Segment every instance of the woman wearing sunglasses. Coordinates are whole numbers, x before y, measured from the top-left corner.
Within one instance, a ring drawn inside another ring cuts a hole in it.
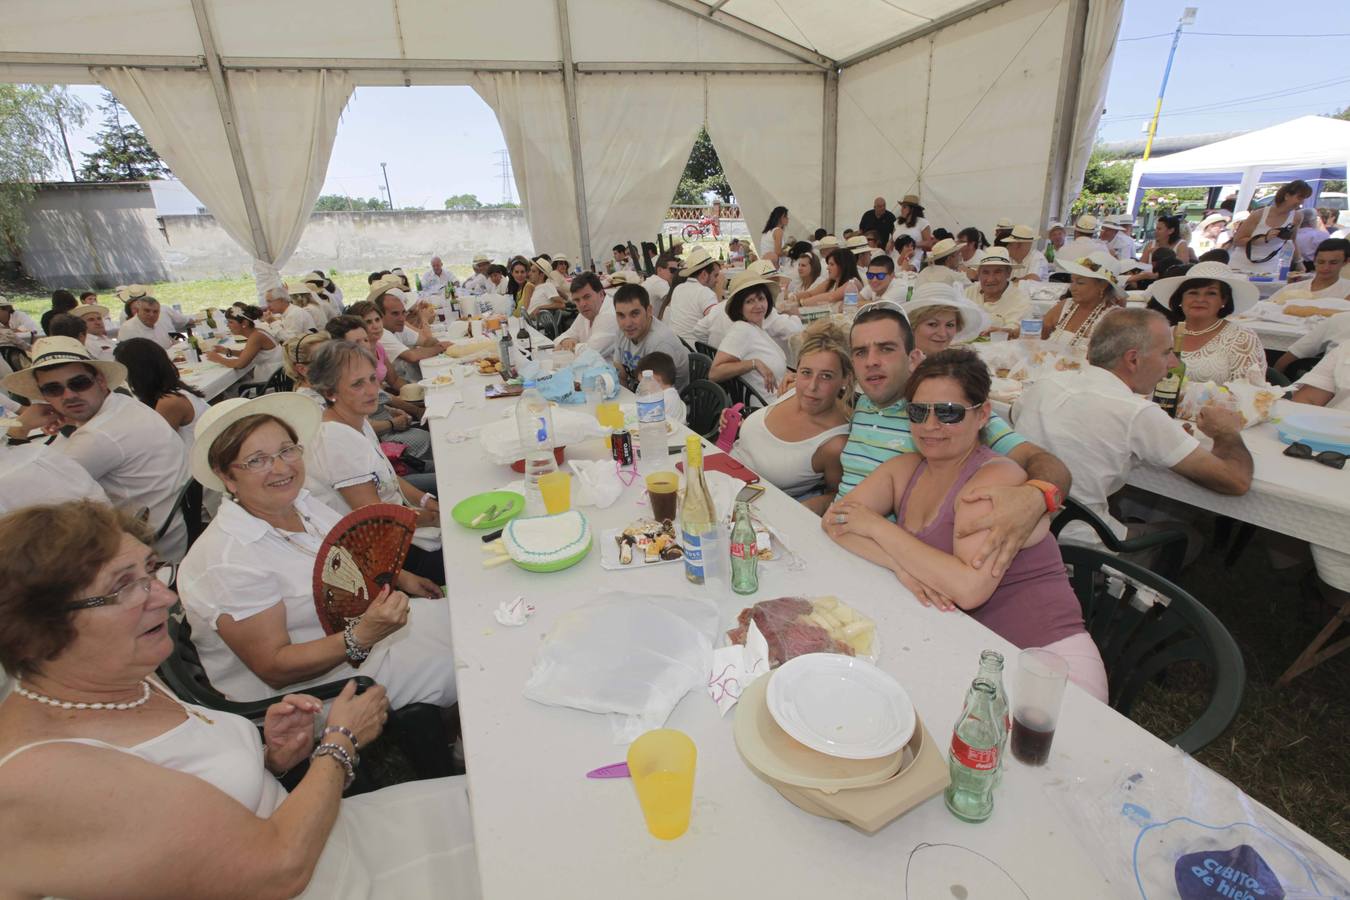
[[[1071,679],[1099,699],[1106,700],[1107,680],[1098,650],[1084,627],[1080,605],[1068,581],[1058,546],[1049,532],[1049,515],[1038,525],[1001,578],[992,575],[990,566],[976,569],[970,564],[984,542],[984,531],[956,536],[990,511],[988,499],[973,499],[991,488],[1021,485],[1027,478],[1020,466],[984,446],[979,434],[991,415],[988,397],[991,376],[979,356],[967,349],[952,349],[927,358],[912,372],[904,389],[916,452],[898,456],[882,464],[821,518],[826,533],[851,552],[930,587],[943,611],[959,608],[1020,648],[1046,647],[1068,660]]]
[[[333,701],[318,741],[314,740],[323,705],[313,697],[294,693],[268,708],[261,728],[238,716],[180,702],[153,675],[174,648],[166,624],[176,597],[167,585],[172,573],[152,555],[142,523],[101,503],[81,502],[31,507],[0,519],[0,664],[18,679],[15,690],[0,707],[0,897],[206,897],[210,896],[423,897],[429,884],[448,897],[477,897],[466,786],[462,776],[407,783],[343,800],[348,775],[383,729],[389,706],[384,688],[376,686],[358,695],[351,684]],[[277,778],[307,760],[308,767],[289,793]]]

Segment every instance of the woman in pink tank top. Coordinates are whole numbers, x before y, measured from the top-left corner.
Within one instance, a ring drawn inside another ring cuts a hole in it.
[[[1043,647],[1059,652],[1069,662],[1070,678],[1099,699],[1106,700],[1107,680],[1098,650],[1085,629],[1079,603],[1068,581],[1057,543],[1049,533],[1048,517],[1037,527],[1001,578],[991,575],[992,566],[976,569],[970,564],[986,539],[983,531],[957,539],[958,530],[988,513],[989,501],[967,499],[989,488],[1020,485],[1027,477],[1017,464],[982,445],[979,433],[990,418],[988,369],[974,352],[956,348],[929,357],[910,375],[905,392],[916,453],[900,455],[881,465],[824,515],[822,525],[832,538],[851,551],[893,571],[903,583],[924,585],[943,609],[959,608],[1020,648]]]

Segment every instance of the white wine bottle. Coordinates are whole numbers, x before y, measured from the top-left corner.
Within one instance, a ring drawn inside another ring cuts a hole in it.
[[[704,585],[706,574],[706,562],[704,558],[704,540],[717,528],[717,518],[712,499],[704,478],[701,441],[697,435],[690,435],[686,440],[686,486],[680,517],[686,576],[691,583]]]
[[[1182,357],[1183,325],[1177,325],[1174,330],[1174,341],[1173,348],[1177,362],[1154,388],[1153,399],[1169,416],[1176,418],[1186,375],[1186,365]]]

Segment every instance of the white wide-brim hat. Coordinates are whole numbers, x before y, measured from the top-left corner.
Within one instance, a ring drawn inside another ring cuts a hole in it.
[[[1229,216],[1222,213],[1212,213],[1204,218],[1197,226],[1197,230],[1202,231],[1210,225],[1221,222],[1227,225],[1230,221]]]
[[[81,304],[69,313],[71,314],[83,318],[91,314],[98,314],[101,318],[105,318],[109,317],[110,313],[109,309],[99,304]]]
[[[938,261],[958,251],[962,245],[952,238],[943,238],[935,243],[929,252],[928,256],[931,261]]]
[[[619,270],[609,275],[608,279],[611,286],[622,284],[641,284],[643,280],[639,274],[630,270]]]
[[[759,286],[765,286],[772,297],[776,297],[777,285],[774,281],[757,272],[747,270],[737,275],[728,285],[726,290],[727,304],[729,305],[736,295],[751,288]]]
[[[38,370],[77,363],[91,366],[104,376],[109,390],[114,390],[126,384],[127,370],[121,363],[95,359],[84,343],[74,337],[56,336],[39,338],[32,346],[31,355],[32,362],[29,367],[9,375],[0,382],[0,390],[17,394],[37,403],[48,403],[39,391],[35,376]]]
[[[679,274],[684,277],[688,277],[713,264],[714,261],[705,249],[701,247],[695,247],[689,254],[680,270]]]
[[[276,392],[251,399],[232,398],[213,405],[199,417],[194,427],[194,442],[191,453],[190,467],[193,477],[206,488],[224,492],[228,490],[208,462],[212,443],[232,424],[248,416],[265,414],[274,416],[288,424],[295,431],[299,443],[303,444],[311,440],[322,423],[322,409],[311,399],[295,392]]]
[[[1172,296],[1183,282],[1195,280],[1210,280],[1223,282],[1229,285],[1236,309],[1247,309],[1259,300],[1259,288],[1244,275],[1236,272],[1222,263],[1214,261],[1196,264],[1189,269],[1186,274],[1157,280],[1148,289],[1148,295],[1169,309]]]
[[[1056,262],[1062,270],[1069,274],[1107,282],[1116,297],[1122,298],[1126,295],[1113,267],[1103,262],[1096,261],[1090,258],[1083,258],[1075,261],[1063,260],[1056,256]]]
[[[990,317],[988,312],[965,296],[964,292],[955,285],[938,282],[930,282],[916,287],[911,300],[904,305],[912,326],[916,324],[911,311],[927,307],[942,307],[958,310],[961,314],[962,327],[960,332],[953,336],[953,343],[969,342],[980,336],[990,324]]]
[[[985,250],[979,258],[977,262],[977,268],[988,265],[992,266],[997,265],[1011,268],[1014,264],[1007,250],[1001,247],[992,247]]]

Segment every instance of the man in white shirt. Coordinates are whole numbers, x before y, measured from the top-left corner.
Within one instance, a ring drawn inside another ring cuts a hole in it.
[[[18,309],[6,298],[0,295],[0,329],[12,331],[20,338],[25,341],[31,341],[39,330],[39,326],[29,315]]]
[[[286,288],[278,286],[267,289],[264,299],[266,308],[265,319],[273,336],[283,342],[307,333],[314,329],[314,321],[302,308],[291,303],[289,293]],[[127,325],[123,325],[123,339]]]
[[[1090,214],[1083,214],[1074,222],[1074,238],[1055,252],[1056,263],[1064,261],[1075,262],[1098,252],[1110,252],[1106,244],[1094,236],[1098,227],[1098,220]]]
[[[1048,271],[1048,263],[1044,254],[1034,248],[1035,234],[1029,225],[1019,224],[1013,228],[1003,242],[1012,263],[1012,276],[1014,280],[1026,280],[1041,281],[1044,273]]]
[[[712,288],[716,275],[714,261],[703,247],[694,247],[679,274],[686,279],[671,292],[670,301],[662,310],[661,320],[680,337],[690,340],[699,321],[719,302]]]
[[[866,303],[881,299],[902,303],[907,299],[909,285],[896,281],[894,274],[895,265],[893,260],[885,254],[878,254],[868,262],[866,269],[866,283],[859,295],[860,303]]]
[[[34,344],[32,367],[4,378],[0,388],[34,401],[21,417],[24,424],[10,431],[10,437],[22,437],[31,427],[74,425],[76,430],[67,438],[58,440],[50,447],[79,463],[101,486],[113,504],[131,510],[148,509],[147,522],[156,532],[168,522],[170,527],[154,547],[163,559],[178,562],[186,551],[186,526],[177,508],[177,498],[189,475],[186,447],[171,425],[151,407],[130,396],[112,391],[126,383],[126,369],[118,363],[94,360],[82,343],[72,337],[42,338]]]
[[[532,320],[541,312],[547,310],[562,309],[565,305],[560,293],[551,280],[551,270],[548,259],[541,256],[534,259],[527,277],[530,284],[534,285],[529,297],[529,303],[525,314]]]
[[[613,254],[613,258],[607,266],[608,271],[611,273],[623,270],[636,271],[636,266],[630,255],[628,248],[623,244],[617,244],[612,248]]]
[[[920,272],[915,281],[916,285],[936,281],[957,286],[964,290],[970,284],[970,280],[961,270],[962,261],[961,246],[955,239],[945,238],[938,241],[927,255],[927,264]]]
[[[593,272],[583,272],[571,282],[571,295],[578,308],[578,316],[558,339],[557,345],[559,350],[579,352],[594,350],[603,358],[609,358],[617,341],[618,329],[612,299],[606,294],[599,277]]]
[[[77,307],[71,314],[77,315],[85,324],[86,328],[85,344],[95,359],[113,361],[113,352],[116,346],[116,341],[106,335],[106,323],[108,319],[108,310],[100,305],[86,303]]]
[[[1119,260],[1125,261],[1135,259],[1135,242],[1130,232],[1133,226],[1133,218],[1123,214],[1108,217],[1102,222],[1100,237],[1101,241],[1105,244],[1110,255]]]
[[[400,377],[408,381],[417,381],[421,379],[420,361],[441,354],[445,346],[435,338],[427,328],[415,329],[409,325],[403,291],[393,287],[391,282],[382,281],[377,283],[371,293],[380,292],[373,300],[381,310],[384,322],[380,343]]]
[[[1012,262],[1006,248],[997,247],[986,250],[977,267],[978,283],[970,285],[965,291],[966,297],[981,307],[990,317],[990,332],[1004,332],[1012,336],[1020,334],[1020,322],[1031,310],[1031,297],[1022,286],[1011,281]]]
[[[1122,539],[1129,535],[1128,529],[1109,515],[1108,499],[1125,484],[1132,468],[1141,464],[1167,468],[1206,488],[1228,495],[1245,495],[1251,484],[1253,460],[1241,437],[1241,418],[1236,412],[1215,406],[1203,409],[1196,426],[1214,441],[1210,451],[1150,399],[1154,388],[1175,362],[1170,324],[1161,314],[1142,308],[1115,310],[1100,320],[1088,348],[1088,367],[1081,372],[1063,372],[1037,381],[1024,392],[1013,413],[1018,432],[1053,453],[1067,465],[1073,477],[1071,495],[1107,522]],[[1067,527],[1063,536],[1095,542],[1085,524],[1075,535]]]
[[[670,292],[672,283],[681,266],[679,256],[668,250],[656,260],[653,273],[641,284],[648,292],[654,315],[661,319]]]
[[[460,292],[469,296],[479,296],[492,290],[493,286],[488,277],[488,271],[492,264],[490,258],[483,254],[478,254],[473,259],[473,268],[474,274],[465,280]]]
[[[421,276],[421,288],[419,292],[420,297],[444,296],[444,292],[447,285],[458,286],[458,281],[452,273],[444,267],[441,258],[437,256],[431,259],[430,264],[431,268]]]
[[[144,295],[131,302],[133,317],[124,322],[119,330],[120,339],[124,341],[136,338],[148,339],[167,349],[173,344],[172,327],[168,318],[161,315],[162,305],[152,296]]]
[[[1350,343],[1341,343],[1310,371],[1301,378],[1292,397],[1295,402],[1328,407],[1334,409],[1350,411]]]
[[[1288,349],[1274,364],[1274,368],[1281,372],[1286,372],[1289,366],[1297,360],[1311,358],[1323,355],[1343,344],[1350,343],[1350,311],[1346,311],[1322,320],[1307,333],[1290,345]]]
[[[1281,305],[1291,302],[1328,298],[1345,299],[1350,298],[1350,280],[1342,277],[1341,272],[1350,256],[1350,240],[1330,238],[1321,242],[1317,247],[1313,262],[1315,273],[1313,279],[1289,283],[1271,296],[1270,301]]]

